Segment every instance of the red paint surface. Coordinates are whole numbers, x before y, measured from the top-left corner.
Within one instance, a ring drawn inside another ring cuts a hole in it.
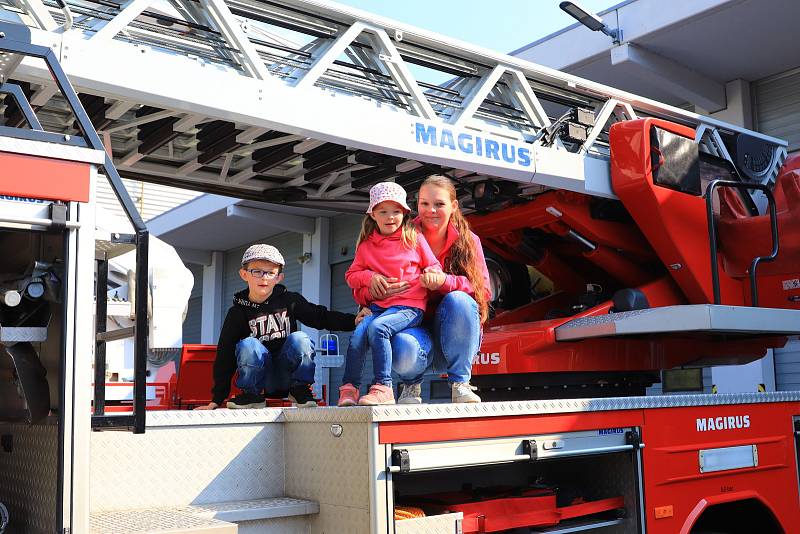
[[[49,200],[88,202],[90,185],[90,165],[85,163],[33,156],[12,153],[0,152],[0,195],[4,195]]]
[[[800,403],[783,403],[707,406],[561,414],[527,415],[472,419],[397,421],[379,423],[379,442],[396,444],[434,442],[567,432],[608,428],[640,427],[643,445],[642,453],[642,472],[647,532],[654,534],[688,534],[696,521],[709,506],[755,498],[771,512],[786,532],[800,532],[800,499],[792,417],[800,414]],[[758,449],[758,466],[710,473],[700,473],[699,450],[755,444]],[[697,430],[697,418],[741,418],[749,416],[750,427],[702,431]]]
[[[678,532],[689,532],[694,522],[709,505],[755,497],[771,510],[787,532],[800,532],[800,509],[798,491],[798,475],[794,446],[792,416],[800,413],[799,403],[775,403],[770,404],[711,406],[645,410],[642,430],[645,497],[646,504],[647,530],[653,534],[674,534]],[[699,473],[699,450],[754,444],[758,447],[758,467],[707,473]],[[697,418],[740,417],[745,415],[750,417],[750,427],[725,430],[697,431]],[[657,510],[671,506],[673,516],[656,519]]]
[[[515,436],[559,432],[567,432],[608,428],[616,428],[638,426],[643,422],[641,410],[624,411],[511,416],[505,417],[470,419],[449,419],[383,422],[379,426],[379,443],[414,443]]]

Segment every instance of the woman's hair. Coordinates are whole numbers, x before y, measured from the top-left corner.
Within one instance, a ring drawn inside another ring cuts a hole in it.
[[[401,240],[404,246],[409,249],[413,249],[416,245],[417,236],[415,227],[409,212],[405,212],[401,225]],[[379,230],[376,222],[370,214],[366,214],[362,222],[361,230],[356,244],[356,248],[374,232]]]
[[[449,256],[449,265],[445,269],[455,275],[465,276],[473,287],[474,293],[473,297],[477,303],[480,313],[481,323],[485,322],[488,317],[488,304],[487,289],[483,275],[482,267],[478,263],[478,256],[475,243],[468,223],[461,212],[460,207],[456,207],[451,216],[450,221],[455,227],[459,235],[452,247]],[[420,189],[427,186],[442,188],[447,191],[451,201],[457,200],[455,187],[449,178],[441,175],[431,175],[423,182]]]

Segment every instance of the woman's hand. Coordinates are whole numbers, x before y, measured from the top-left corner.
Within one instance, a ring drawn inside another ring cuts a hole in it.
[[[194,409],[197,410],[214,410],[220,407],[219,406],[219,405],[214,402],[210,402],[208,405],[204,405],[195,407]]]
[[[362,320],[367,316],[368,316],[372,315],[372,311],[367,307],[362,307],[359,311],[355,318],[355,326],[359,325]]]
[[[445,273],[439,270],[427,270],[420,276],[420,284],[427,289],[432,290],[438,290],[444,283],[446,279]]]
[[[374,274],[371,280],[369,289],[371,297],[379,300],[405,291],[410,287],[410,283],[407,281],[398,281],[398,279],[393,277],[387,278],[379,274]]]

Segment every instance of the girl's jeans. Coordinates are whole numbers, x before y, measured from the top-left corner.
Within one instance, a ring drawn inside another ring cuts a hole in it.
[[[373,315],[366,316],[356,328],[350,339],[345,362],[345,370],[343,378],[343,384],[351,383],[356,387],[360,386],[367,348],[371,348],[373,361],[374,384],[392,385],[391,373],[393,357],[391,340],[399,331],[420,325],[423,315],[423,311],[417,308],[405,306],[393,306],[386,309],[373,305],[369,307]]]
[[[236,352],[238,375],[235,385],[246,393],[260,394],[263,389],[268,396],[283,396],[291,386],[313,383],[315,370],[313,342],[305,332],[297,331],[288,335],[279,353],[274,355],[257,339],[252,337],[244,338],[237,343]]]
[[[481,328],[478,307],[474,299],[464,292],[454,291],[446,295],[440,303],[430,324],[431,329],[423,327],[409,328],[396,334],[391,341],[393,356],[392,367],[404,384],[421,384],[426,369],[433,364],[440,363],[446,367],[449,382],[469,382],[473,358],[479,350],[481,338]]]

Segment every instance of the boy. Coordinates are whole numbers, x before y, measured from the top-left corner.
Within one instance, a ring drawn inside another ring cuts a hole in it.
[[[297,320],[313,328],[340,331],[353,331],[357,316],[328,310],[325,306],[310,304],[302,295],[289,291],[280,283],[283,279],[284,258],[276,247],[264,244],[257,244],[249,247],[243,255],[240,276],[249,287],[235,294],[232,307],[228,311],[220,333],[214,367],[214,381],[212,403],[199,409],[217,409],[228,396],[232,377],[237,368],[239,372],[236,384],[243,392],[227,402],[227,408],[263,408],[265,399],[262,390],[270,397],[283,397],[288,392],[290,400],[300,407],[316,407],[311,390],[315,369],[313,344],[307,334],[297,330]]]

